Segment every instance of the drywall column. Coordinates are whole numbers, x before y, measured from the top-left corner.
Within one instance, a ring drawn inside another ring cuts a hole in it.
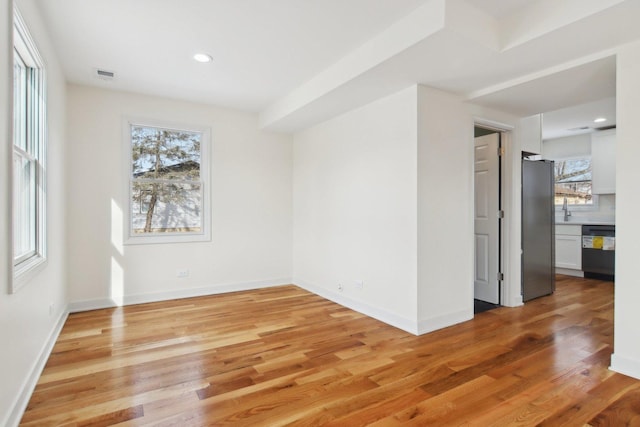
[[[417,243],[416,214],[416,132],[416,85],[296,134],[294,140],[294,283],[341,304],[413,333],[417,333],[416,322],[416,247]],[[356,281],[364,281],[363,288],[356,286]]]
[[[617,131],[616,162],[617,166],[616,177],[617,192],[616,199],[616,266],[614,352],[612,356],[611,369],[640,379],[640,341],[638,337],[638,324],[640,324],[640,312],[637,305],[640,300],[640,286],[638,280],[637,259],[640,252],[640,227],[638,223],[637,214],[640,209],[640,199],[638,199],[638,182],[640,182],[640,172],[637,167],[640,156],[640,128],[637,124],[637,118],[640,114],[640,42],[621,47],[617,59]]]
[[[418,333],[424,333],[473,318],[473,267],[474,259],[473,236],[473,119],[463,101],[454,95],[418,85],[418,145],[417,149],[418,179]]]

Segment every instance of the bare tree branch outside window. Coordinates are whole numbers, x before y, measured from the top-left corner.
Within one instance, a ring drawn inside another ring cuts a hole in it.
[[[562,204],[566,196],[568,204],[577,205],[590,205],[593,203],[592,190],[592,171],[590,158],[560,160],[554,161],[555,175],[555,204]]]
[[[131,207],[132,231],[136,234],[179,233],[196,233],[202,230],[202,208],[201,149],[202,134],[198,132],[169,129],[137,125],[131,125]]]

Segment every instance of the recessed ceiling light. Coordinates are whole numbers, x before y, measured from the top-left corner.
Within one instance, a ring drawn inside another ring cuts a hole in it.
[[[607,119],[603,117],[599,117],[594,120],[594,123],[599,123],[606,122],[607,120]]]
[[[198,53],[193,56],[193,59],[198,62],[205,63],[210,62],[212,61],[212,57],[210,55],[202,53]]]

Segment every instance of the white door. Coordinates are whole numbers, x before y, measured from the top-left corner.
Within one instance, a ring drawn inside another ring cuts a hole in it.
[[[499,142],[499,134],[495,133],[475,138],[474,172],[475,192],[475,208],[474,212],[475,224],[475,260],[474,283],[474,298],[495,304],[499,304],[499,284],[498,280],[499,248],[499,158],[498,154]]]

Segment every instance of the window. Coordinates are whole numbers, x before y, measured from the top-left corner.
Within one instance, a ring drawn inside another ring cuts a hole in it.
[[[13,262],[14,274],[11,291],[15,292],[29,278],[29,274],[45,262],[45,226],[46,222],[45,209],[45,135],[45,91],[43,63],[35,45],[17,9],[14,15],[13,90],[13,173],[12,179],[13,191],[12,201],[13,247]]]
[[[562,205],[566,197],[568,205],[593,205],[592,186],[592,175],[591,158],[582,158],[578,159],[556,160],[554,164],[555,170],[555,205]]]
[[[208,240],[210,235],[208,224],[208,201],[206,184],[208,180],[208,163],[207,158],[209,134],[207,129],[188,127],[169,127],[142,121],[126,121],[129,178],[127,191],[129,196],[127,243],[152,243],[198,241]]]

